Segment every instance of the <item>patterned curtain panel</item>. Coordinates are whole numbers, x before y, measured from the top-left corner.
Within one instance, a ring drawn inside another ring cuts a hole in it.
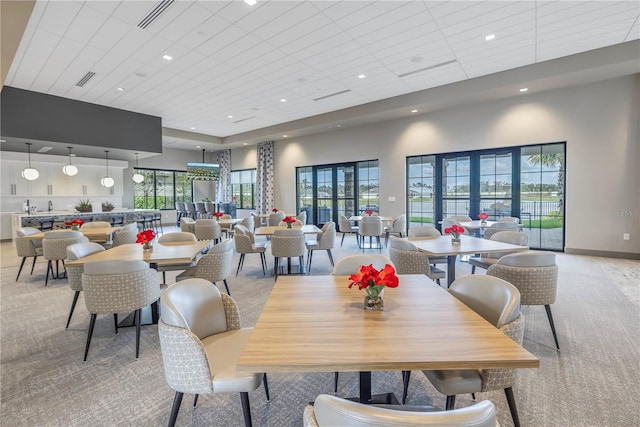
[[[274,141],[258,143],[257,154],[256,183],[256,209],[261,213],[268,213],[274,206],[274,180],[273,163]]]
[[[232,202],[232,194],[230,174],[231,174],[231,150],[222,150],[217,153],[217,162],[220,167],[220,175],[219,180],[216,185],[216,196],[217,202],[224,203]]]

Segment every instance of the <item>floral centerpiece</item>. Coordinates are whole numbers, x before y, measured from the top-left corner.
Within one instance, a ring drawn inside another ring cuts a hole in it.
[[[222,212],[218,211],[214,213],[213,212],[214,219],[218,220],[219,219],[224,215]]]
[[[70,227],[73,230],[79,230],[80,226],[84,223],[84,221],[78,218],[75,219],[64,223],[66,227]]]
[[[395,288],[400,284],[394,268],[391,264],[386,264],[384,268],[379,271],[371,265],[361,267],[359,272],[348,277],[351,282],[349,288],[357,286],[359,290],[365,290],[366,294],[364,302],[365,309],[370,310],[383,310],[384,302],[382,298],[382,294],[385,287]]]
[[[272,213],[277,213],[278,211],[278,209],[277,208],[273,208],[272,211]]]
[[[481,220],[481,224],[486,224],[487,220],[489,216],[487,213],[483,212],[478,214],[478,218]]]
[[[292,228],[292,224],[296,222],[296,218],[290,216],[286,216],[282,221],[286,223],[287,224],[287,228]]]
[[[460,241],[460,236],[465,230],[462,226],[455,224],[450,227],[445,228],[444,232],[446,233],[444,234],[450,234],[452,237],[452,242],[455,243],[459,243]]]
[[[149,229],[147,229],[137,234],[136,244],[137,243],[141,243],[143,247],[143,250],[148,250],[152,249],[152,243],[156,236],[156,234],[153,230]]]
[[[371,209],[368,209],[364,211],[364,214],[367,216],[371,216],[373,212]]]

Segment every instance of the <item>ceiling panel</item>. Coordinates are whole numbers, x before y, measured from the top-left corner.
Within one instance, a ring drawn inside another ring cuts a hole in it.
[[[372,1],[261,1],[254,8],[241,1],[176,1],[145,30],[137,27],[138,22],[158,4],[158,0],[144,1],[38,1],[8,74],[6,85],[162,116],[164,125],[188,131],[193,127],[203,134],[225,137],[378,100],[640,38],[640,3],[632,1]],[[97,75],[82,88],[74,86],[90,69]],[[312,99],[349,89],[346,93],[318,101]],[[174,57],[170,62],[161,58],[165,53]],[[487,34],[495,34],[495,40],[485,41]],[[455,59],[451,64],[426,69]],[[420,71],[402,78],[397,75]],[[236,124],[232,121],[254,117]]]

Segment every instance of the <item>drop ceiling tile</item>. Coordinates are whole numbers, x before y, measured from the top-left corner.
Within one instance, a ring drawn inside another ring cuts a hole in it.
[[[121,1],[117,9],[112,14],[113,17],[131,26],[135,26],[149,13],[154,9],[159,2],[155,1]],[[173,5],[168,7],[173,7]]]
[[[218,34],[222,32],[232,25],[231,23],[215,15],[208,18],[205,22],[198,26],[179,40],[178,43],[190,49],[195,49],[199,46]]]
[[[471,32],[474,36],[479,35],[483,37],[489,34],[500,34],[501,28],[505,26],[513,26],[526,21],[533,22],[535,19],[535,2],[496,2],[503,6],[497,9],[493,7],[475,7],[472,9],[478,14],[471,17],[474,19],[468,19],[454,23],[445,25],[441,30],[444,36],[449,39],[457,35],[460,38],[464,38],[466,34]],[[439,20],[438,24],[443,24]]]
[[[356,26],[351,27],[347,31],[350,35],[356,38],[363,37],[372,34],[378,35],[387,33],[396,34],[398,30],[397,23],[402,23],[400,27],[404,27],[404,20],[416,15],[421,15],[425,24],[432,21],[430,17],[425,13],[426,9],[423,2],[398,2],[399,6],[381,15],[373,17],[373,18]]]
[[[259,10],[255,13],[245,14],[245,16],[235,22],[236,25],[248,32],[253,32],[264,26],[271,25],[271,22],[283,14],[298,6],[298,2],[288,1],[270,1],[268,2],[259,2],[258,5],[260,5]]]
[[[94,47],[107,51],[112,49],[118,42],[122,38],[131,30],[131,26],[118,20],[110,19],[91,37],[88,44]]]
[[[230,42],[227,45],[216,51],[215,56],[216,60],[224,62],[231,58],[236,57],[251,49],[259,44],[259,39],[252,35],[247,33]]]
[[[357,13],[352,13],[341,18],[335,18],[334,21],[344,29],[346,30],[354,28],[367,22],[375,18],[388,13],[403,6],[403,2],[387,1],[389,2],[367,2],[365,7],[358,10]]]
[[[169,35],[176,36],[173,25],[176,20],[189,9],[196,5],[192,2],[180,1],[175,1],[161,13],[143,30],[149,32],[154,35],[161,35],[165,38],[173,40],[174,39],[167,36]],[[177,33],[181,33],[176,26]],[[199,10],[204,10],[200,6]],[[154,3],[159,4],[159,1]]]
[[[73,61],[76,56],[82,51],[84,45],[72,40],[63,38],[52,53],[43,67],[48,71],[39,74],[30,89],[39,92],[46,93],[59,77],[63,73],[67,70],[69,63]]]
[[[321,39],[314,39],[314,35],[322,35],[321,29],[331,24],[331,21],[325,16],[321,14],[317,14],[290,26],[285,30],[275,35],[269,39],[269,44],[275,47],[280,48],[305,37],[306,35],[311,34],[312,36],[306,39],[310,45],[323,40]],[[334,29],[331,33],[335,33]]]
[[[38,25],[40,29],[59,36],[63,35],[81,8],[81,4],[75,2],[65,1],[52,7],[48,4],[45,10]]]
[[[278,17],[270,21],[269,24],[258,28],[253,31],[253,35],[254,35],[262,40],[267,41],[288,28],[293,24],[303,21],[319,13],[317,9],[309,2],[297,2],[297,7],[288,10]]]
[[[304,49],[291,54],[294,57],[299,60],[306,62],[307,60],[325,52],[331,51],[347,43],[354,43],[351,37],[344,33],[340,33],[325,40],[320,43],[310,44]],[[357,44],[353,44],[353,46],[358,46]]]
[[[178,42],[193,31],[194,27],[198,27],[211,17],[209,10],[196,3],[192,3],[186,10],[170,22],[168,22],[164,25],[160,26],[161,22],[157,22],[158,26],[151,29],[158,33],[159,33],[165,38],[174,42]]]
[[[319,44],[324,45],[325,41],[341,34],[342,30],[337,25],[330,23],[304,35],[301,35],[290,40],[286,43],[279,46],[279,49],[289,54],[294,54],[300,51],[305,51],[310,46],[314,46]]]
[[[149,32],[136,27],[131,27],[129,31],[120,38],[110,51],[118,55],[125,57],[130,57],[152,40],[155,36]]]
[[[64,34],[64,37],[70,39],[83,43],[87,43],[93,35],[109,18],[109,16],[94,9],[84,6],[79,12]]]
[[[16,74],[11,83],[13,86],[24,89],[29,89],[31,85],[40,72],[60,40],[60,36],[38,29],[34,34],[30,42],[30,47],[20,60],[19,66],[16,71]]]
[[[322,12],[327,16],[334,21],[345,18],[352,14],[359,13],[362,9],[367,8],[368,2],[364,1],[337,1],[333,2],[322,2],[322,4],[327,6]]]
[[[158,66],[162,64],[168,65],[168,61],[161,58],[165,55],[173,56],[174,60],[179,60],[181,54],[185,53],[187,49],[183,47],[159,36],[156,36],[151,38],[147,41],[138,49],[134,53],[130,55],[131,58],[144,63],[149,62],[154,66]]]
[[[104,1],[98,0],[91,0],[83,3],[83,8],[90,8],[102,13],[106,15],[111,15],[115,9],[119,6],[119,2],[108,0]]]
[[[227,27],[196,47],[195,50],[206,55],[212,55],[228,45],[230,43],[242,37],[247,34],[245,31],[234,25],[232,25]]]
[[[235,23],[248,16],[255,14],[261,14],[265,4],[263,2],[259,2],[255,5],[251,6],[242,1],[227,2],[225,6],[216,12],[217,15],[230,22]]]

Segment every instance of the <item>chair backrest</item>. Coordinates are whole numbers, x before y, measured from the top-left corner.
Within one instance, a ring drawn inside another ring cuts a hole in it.
[[[402,214],[400,215],[394,219],[390,230],[391,232],[400,233],[404,233],[406,230],[406,214]]]
[[[213,246],[210,250],[197,261],[195,272],[195,277],[205,279],[212,283],[227,279],[230,275],[232,270],[232,264],[234,243],[230,238]]]
[[[346,216],[341,214],[339,218],[339,231],[345,233],[353,232],[352,226],[351,223]]]
[[[195,205],[196,209],[199,214],[206,214],[206,210],[205,207],[204,202],[196,202]]]
[[[158,243],[170,242],[193,241],[197,241],[195,234],[188,232],[172,232],[161,235],[158,239]]]
[[[302,229],[299,226],[294,228],[284,228],[275,230],[271,240],[271,251],[273,256],[278,257],[290,257],[303,256],[306,250],[305,239]]]
[[[197,210],[194,203],[192,202],[184,202],[185,211],[186,211],[194,218],[198,217],[197,216]]]
[[[81,225],[80,229],[100,228],[107,228],[111,227],[111,223],[106,221],[93,221],[91,222],[87,222]]]
[[[273,213],[269,214],[267,222],[268,226],[278,226],[281,221],[285,218],[285,213],[281,211],[280,211]]]
[[[210,240],[219,239],[221,236],[221,228],[217,221],[213,219],[199,219],[195,221],[194,230],[195,235],[198,240]]]
[[[362,265],[372,265],[375,269],[380,270],[384,268],[386,264],[389,264],[395,267],[395,266],[391,260],[383,255],[377,254],[357,254],[346,256],[336,261],[332,275],[349,275],[357,273]]]
[[[335,245],[335,239],[336,235],[335,222],[329,221],[322,226],[321,233],[317,235],[318,249],[332,249]]]
[[[93,261],[84,263],[84,272],[82,276],[82,286],[85,296],[85,304],[89,312],[97,314],[117,313],[137,310],[157,300],[160,296],[160,285],[156,271],[149,268],[148,264],[140,260],[115,260],[113,261]]]
[[[496,264],[489,267],[486,275],[497,277],[507,281],[515,286],[521,292],[521,305],[546,305],[553,304],[556,299],[558,267],[555,261],[555,254],[551,252],[539,251],[530,251],[502,256]]]
[[[67,255],[67,246],[77,243],[87,242],[90,240],[82,234],[82,232],[74,230],[54,230],[45,232],[44,237],[42,241],[43,253],[44,258],[48,260],[58,260],[65,259]]]
[[[247,228],[240,224],[237,224],[234,228],[235,232],[233,238],[234,245],[236,252],[241,253],[249,253],[253,251],[254,235]]]
[[[360,227],[359,234],[363,236],[380,236],[383,232],[383,228],[381,218],[378,216],[366,216],[361,219],[359,227]]]
[[[292,227],[301,227],[304,225],[301,221],[296,219],[296,221],[292,223],[291,224]],[[280,226],[287,226],[287,223],[283,221],[282,221],[277,225]]]
[[[113,226],[119,226],[124,224],[124,215],[120,214],[118,215],[113,215],[110,220],[110,225]]]
[[[307,215],[306,211],[301,211],[296,217],[302,224],[306,224],[307,222]]]
[[[499,222],[512,222],[518,224],[519,224],[520,220],[518,217],[514,217],[509,216],[505,217],[501,217],[498,221]]]
[[[193,218],[187,217],[182,217],[180,220],[180,228],[182,232],[193,232],[194,230],[195,225],[195,221]]]
[[[455,280],[450,286],[449,291],[454,296],[497,328],[500,328],[506,324],[512,322],[520,316],[520,293],[516,287],[504,280],[495,277],[484,275],[466,275]]]
[[[175,202],[175,207],[178,214],[180,214],[184,212],[184,204],[181,202]]]
[[[195,278],[181,281],[169,286],[162,294],[160,298],[161,304],[161,319],[165,324],[189,330],[200,339],[216,334],[228,331],[223,299],[218,288],[211,283],[203,279]]]
[[[36,248],[42,246],[42,239],[26,239],[25,237],[35,234],[40,233],[39,229],[31,227],[24,227],[16,229],[16,234],[17,236],[15,240],[17,256],[22,257],[28,257],[37,256]]]
[[[472,221],[471,217],[470,217],[466,215],[454,215],[447,218],[448,219],[454,221],[461,222],[465,222]]]
[[[248,230],[253,232],[255,229],[255,220],[254,218],[251,214],[250,216],[243,218],[241,222],[238,224],[240,224],[247,228]]]
[[[413,227],[409,228],[408,233],[408,237],[414,238],[427,237],[437,237],[441,236],[441,232],[437,229],[433,227],[427,226],[420,226],[418,227]]]
[[[43,239],[64,239],[77,238],[84,237],[83,232],[76,230],[51,230],[53,231],[48,231],[44,233]]]
[[[519,224],[514,222],[506,221],[504,222],[497,222],[493,224],[489,227],[484,230],[484,238],[488,239],[492,238],[494,234],[504,231],[515,231],[515,232],[519,231]]]
[[[429,274],[431,269],[428,255],[419,251],[415,245],[406,239],[401,238],[394,236],[390,236],[389,241],[389,257],[395,266],[397,274]]]
[[[528,236],[526,233],[514,231],[501,231],[496,233],[492,236],[490,240],[522,246],[526,246],[528,242]]]
[[[32,227],[21,227],[23,228],[18,228],[16,231],[17,236],[22,237],[40,233],[40,230],[36,228]]]
[[[451,427],[496,427],[497,423],[495,406],[491,401],[485,400],[468,407],[446,411],[427,411],[419,407],[413,412],[410,407],[397,407],[401,409],[362,404],[330,395],[318,395],[313,406],[309,405],[305,410],[303,423],[305,427],[317,426],[322,427],[347,426],[354,427],[372,427],[382,426],[409,427],[428,426]]]
[[[67,247],[67,260],[76,260],[85,257],[94,253],[100,252],[106,250],[103,246],[97,243],[89,242],[82,243],[73,244]],[[69,287],[74,291],[82,291],[82,274],[84,270],[83,265],[69,265],[67,268]]]

